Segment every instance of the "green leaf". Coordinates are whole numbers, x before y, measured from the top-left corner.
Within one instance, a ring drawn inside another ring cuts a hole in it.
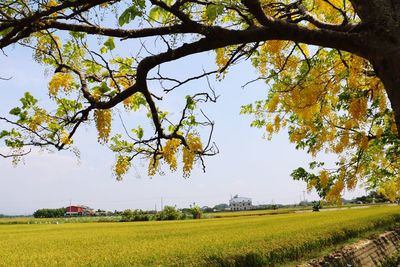
[[[241,107],[240,114],[249,114],[253,113],[253,105],[251,104],[247,104],[249,105],[244,105]]]
[[[100,49],[100,53],[103,54],[107,53],[108,51],[109,50],[105,47],[101,47]]]
[[[161,13],[161,8],[157,6],[151,9],[149,13],[149,17],[151,21],[158,21],[160,19]]]
[[[70,31],[69,34],[73,37],[77,39],[84,39],[86,37],[86,33],[79,32],[75,31],[77,32],[73,31]]]
[[[32,106],[33,106],[37,103],[37,99],[34,98],[29,92],[25,92],[24,95],[24,97],[20,99],[21,104],[22,102],[23,108],[24,109],[26,109]]]
[[[109,37],[105,43],[104,42],[104,46],[108,48],[108,50],[112,50],[116,48],[115,47],[114,38],[113,37]]]
[[[186,96],[186,104],[188,109],[190,110],[194,110],[196,106],[196,103],[191,96],[187,95],[189,96]]]
[[[10,134],[8,131],[4,130],[0,132],[0,139],[6,137],[4,136],[9,136]]]
[[[132,6],[128,7],[121,15],[119,18],[119,25],[122,26],[128,23],[133,20],[138,16],[142,16],[145,8],[145,0],[133,0],[132,2]]]
[[[17,116],[21,113],[21,109],[18,107],[14,107],[16,108],[11,109],[9,113],[9,114]]]
[[[106,93],[111,90],[108,86],[106,82],[102,82],[100,86],[98,87],[100,92],[103,94]]]
[[[142,127],[140,126],[139,125],[137,129],[132,129],[132,132],[136,135],[138,139],[142,139],[144,135],[144,131]]]
[[[266,122],[265,120],[261,119],[255,119],[257,120],[252,121],[250,125],[252,127],[261,128],[265,126]]]
[[[216,20],[218,16],[222,14],[224,10],[224,9],[223,5],[219,5],[211,4],[212,5],[208,5],[206,9],[206,15],[208,19],[209,22],[212,22]]]
[[[143,128],[139,127],[138,129],[137,136],[139,139],[142,139],[144,134]]]
[[[312,175],[313,174],[308,173],[304,168],[300,167],[296,169],[289,175],[293,178],[293,179],[299,181],[304,180],[302,181],[308,182],[308,181]]]

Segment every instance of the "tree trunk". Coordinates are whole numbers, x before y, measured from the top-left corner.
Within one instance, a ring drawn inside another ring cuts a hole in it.
[[[393,111],[395,116],[395,120],[398,131],[398,137],[400,138],[400,0],[351,0],[351,1],[365,28],[368,32],[364,39],[368,47],[365,53],[372,64],[377,75],[383,83],[386,91]]]
[[[398,132],[397,134],[400,139],[400,49],[396,47],[396,51],[390,53],[384,57],[372,60],[373,65],[376,73],[381,80],[384,85],[386,91],[393,111],[395,116],[395,120]]]

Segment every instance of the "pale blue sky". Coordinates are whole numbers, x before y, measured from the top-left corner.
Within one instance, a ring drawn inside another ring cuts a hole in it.
[[[255,83],[242,90],[241,85],[258,75],[248,64],[243,64],[233,68],[222,82],[211,81],[213,86],[220,97],[216,103],[203,108],[216,123],[214,139],[220,150],[219,154],[206,160],[207,172],[203,173],[200,166],[196,167],[190,178],[184,180],[180,172],[172,173],[165,167],[165,175],[148,178],[146,172],[147,167],[136,161],[132,170],[123,181],[117,182],[112,175],[112,167],[115,157],[107,148],[98,144],[94,127],[84,127],[80,129],[74,143],[81,151],[80,163],[71,152],[59,152],[51,153],[35,151],[14,169],[11,164],[11,160],[0,159],[0,214],[30,214],[35,210],[41,208],[54,208],[68,205],[71,200],[73,204],[88,205],[96,209],[119,210],[130,208],[153,209],[156,204],[159,210],[161,197],[165,204],[186,207],[195,202],[201,206],[206,205],[213,206],[219,203],[227,203],[231,195],[237,194],[252,198],[254,203],[298,203],[305,187],[305,183],[293,181],[289,175],[294,168],[305,166],[310,158],[304,151],[296,151],[293,144],[289,144],[286,132],[277,135],[270,141],[263,139],[263,131],[249,126],[252,117],[239,115],[241,105],[250,103],[267,95],[267,87],[261,83]],[[14,77],[9,81],[0,81],[0,113],[4,114],[15,105],[24,92],[30,90],[44,106],[49,103],[47,96],[47,78],[44,68],[33,61],[31,51],[17,47],[4,50],[8,56],[0,55],[1,77]],[[167,66],[168,72],[182,77],[191,73],[200,73],[202,69],[213,65],[214,54],[204,54],[181,60]],[[183,103],[183,96],[206,86],[205,82],[198,82],[169,95],[167,100],[160,105],[164,108],[179,114],[176,106]],[[127,116],[132,128],[136,121],[143,121],[144,114]],[[364,190],[358,189],[352,193],[346,193],[345,198],[362,194]],[[306,199],[316,199],[316,194],[306,195]],[[324,156],[328,161],[332,158]]]

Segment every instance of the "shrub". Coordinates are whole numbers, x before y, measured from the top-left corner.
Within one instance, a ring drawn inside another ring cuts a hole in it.
[[[42,209],[36,210],[33,214],[34,217],[37,218],[52,218],[63,217],[66,211],[66,208],[60,208],[56,209]]]
[[[121,215],[122,216],[121,221],[148,221],[151,219],[151,215],[144,211],[140,210],[134,210],[126,209],[128,210],[124,210]]]
[[[178,211],[175,207],[171,206],[165,206],[164,209],[156,214],[156,220],[174,220],[183,219],[186,217],[182,212]]]
[[[198,206],[194,206],[190,208],[189,211],[193,218],[194,219],[200,219],[202,217],[202,213],[203,213],[200,207]]]

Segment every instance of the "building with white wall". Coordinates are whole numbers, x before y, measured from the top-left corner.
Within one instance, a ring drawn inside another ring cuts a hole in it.
[[[231,212],[232,211],[248,210],[252,209],[252,199],[250,198],[244,197],[240,197],[237,195],[234,196],[234,197],[230,199],[229,204]]]

